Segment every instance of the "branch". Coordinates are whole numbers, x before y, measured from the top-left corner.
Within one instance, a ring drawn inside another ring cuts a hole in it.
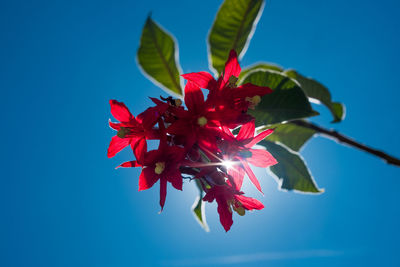
[[[313,123],[306,121],[299,120],[295,120],[290,123],[303,127],[311,129],[319,133],[328,137],[332,138],[339,143],[346,144],[352,147],[354,147],[383,159],[386,163],[397,166],[400,166],[400,159],[394,157],[389,155],[384,152],[367,146],[349,138],[337,132],[338,131],[323,128]]]

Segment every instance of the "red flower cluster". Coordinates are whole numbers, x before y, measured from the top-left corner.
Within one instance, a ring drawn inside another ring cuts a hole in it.
[[[182,100],[170,98],[160,99],[151,98],[155,105],[140,114],[135,118],[124,104],[115,100],[110,101],[112,115],[117,119],[119,123],[108,122],[112,128],[117,131],[117,135],[112,138],[108,151],[108,157],[112,157],[127,146],[131,147],[137,160],[122,163],[119,167],[141,167],[142,171],[139,178],[139,191],[151,188],[159,179],[160,183],[160,205],[162,210],[166,199],[167,181],[175,188],[182,191],[183,177],[191,179],[198,179],[206,194],[203,200],[210,202],[216,200],[221,223],[227,232],[232,224],[232,209],[240,215],[245,215],[245,210],[264,209],[263,204],[256,199],[244,196],[241,189],[245,173],[261,193],[261,187],[249,164],[259,167],[267,167],[277,163],[273,156],[265,150],[251,148],[257,143],[273,132],[273,130],[267,130],[254,137],[255,129],[254,118],[247,114],[248,108],[253,109],[260,101],[262,96],[272,92],[270,88],[257,86],[249,83],[240,86],[236,85],[241,69],[238,63],[236,51],[232,50],[226,63],[224,71],[217,81],[207,72],[190,73],[182,75],[187,81],[184,100],[187,108],[182,107]],[[157,150],[147,151],[147,145],[146,140],[159,140],[159,146]],[[238,136],[233,135],[231,130],[241,126]],[[209,90],[206,100],[201,88]]]

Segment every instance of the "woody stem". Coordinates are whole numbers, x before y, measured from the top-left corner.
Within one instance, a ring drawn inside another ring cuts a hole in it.
[[[386,163],[397,166],[400,166],[400,159],[394,157],[384,152],[370,147],[360,143],[348,137],[347,137],[336,131],[331,129],[326,129],[308,121],[299,120],[295,120],[290,122],[296,125],[313,130],[327,137],[333,139],[337,142],[342,144],[346,144],[352,147],[357,148],[368,153],[376,156],[384,160]]]

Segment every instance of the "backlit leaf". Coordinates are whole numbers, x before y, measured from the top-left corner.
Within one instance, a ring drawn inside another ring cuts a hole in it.
[[[332,102],[331,95],[329,91],[325,86],[313,79],[305,77],[297,72],[293,70],[288,70],[284,72],[288,76],[298,81],[301,87],[308,97],[315,99],[319,101],[327,107],[331,112],[334,119],[332,122],[339,122],[344,119],[345,115],[345,109],[343,104],[336,102]]]
[[[284,69],[275,64],[271,63],[266,63],[262,62],[264,63],[258,63],[250,66],[243,69],[242,70],[239,76],[239,82],[240,84],[240,80],[244,78],[250,71],[257,70],[272,70],[280,72],[284,71],[282,70]]]
[[[209,55],[210,65],[217,76],[222,72],[222,71],[231,49],[235,49],[238,54],[240,59],[242,58],[247,49],[247,47],[255,29],[257,23],[262,13],[264,5],[264,0],[225,0],[221,6],[217,14],[209,35],[208,40]]]
[[[178,59],[178,48],[173,36],[164,30],[148,16],[148,18],[143,29],[143,30],[140,42],[140,46],[137,52],[137,60],[139,65],[148,78],[154,83],[159,86],[168,93],[178,97],[182,97],[181,75],[181,70]]]
[[[302,192],[313,193],[321,193],[325,190],[318,188],[313,178],[302,157],[297,153],[289,150],[283,146],[269,141],[263,140],[258,144],[263,146],[275,157],[278,162],[276,165],[270,167],[271,172],[276,176],[279,182],[281,189],[290,190],[294,190]]]
[[[298,126],[289,122],[284,124],[275,124],[271,125],[258,129],[260,131],[267,129],[275,128],[274,132],[265,139],[268,141],[275,142],[279,142],[283,144],[291,149],[295,151],[299,151],[306,142],[314,135],[315,131],[311,129],[299,126]]]
[[[247,74],[243,79],[242,84],[246,83],[250,83],[261,86],[269,86],[274,92],[263,96],[261,102],[256,106],[254,110],[249,109],[248,113],[255,117],[257,126],[267,125],[297,119],[318,115],[318,112],[313,111],[307,97],[299,86],[298,83],[284,74],[273,70],[254,70]]]
[[[204,230],[208,232],[209,230],[208,224],[207,224],[205,215],[204,204],[206,204],[202,201],[203,195],[203,191],[200,184],[198,180],[194,180],[196,181],[196,184],[199,190],[199,195],[195,200],[195,201],[192,206],[192,211],[194,216],[196,220]]]

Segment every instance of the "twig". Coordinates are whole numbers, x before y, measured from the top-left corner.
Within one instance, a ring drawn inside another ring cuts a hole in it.
[[[311,129],[321,134],[332,138],[339,143],[343,143],[356,148],[381,158],[387,163],[397,166],[400,166],[400,159],[391,156],[384,152],[367,146],[349,138],[341,134],[334,130],[326,129],[308,121],[299,120],[295,120],[290,123],[303,127]]]

